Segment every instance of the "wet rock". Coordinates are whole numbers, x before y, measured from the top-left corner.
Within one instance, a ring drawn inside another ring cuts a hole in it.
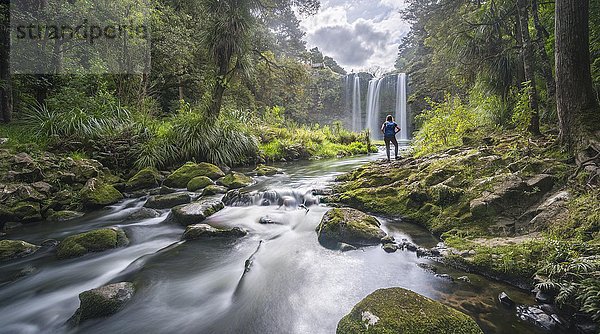
[[[278,169],[278,168],[261,164],[256,167],[253,171],[258,176],[272,176],[282,172]]]
[[[40,247],[21,240],[0,240],[0,262],[2,262],[24,257],[34,254]]]
[[[505,292],[501,292],[498,296],[498,300],[504,305],[510,307],[514,306],[515,303],[514,302]]]
[[[213,227],[207,224],[197,224],[193,225],[188,225],[182,237],[183,240],[195,240],[207,238],[237,238],[245,236],[247,232],[240,228],[236,227],[229,229],[222,229]]]
[[[459,276],[461,277],[457,277],[456,280],[459,281],[467,283],[471,283],[471,281],[469,277],[467,276]]]
[[[422,247],[418,247],[416,250],[416,253],[417,257],[431,257],[432,255],[431,251],[427,249]]]
[[[535,289],[535,298],[536,302],[545,304],[549,304],[553,303],[554,299],[554,294],[547,292],[542,291],[539,289]]]
[[[235,189],[227,192],[222,200],[225,206],[245,206],[253,204],[253,197],[251,194],[244,192],[239,189]]]
[[[205,188],[210,185],[214,185],[214,182],[209,178],[205,176],[199,176],[190,180],[187,185],[187,190],[190,191],[197,191]]]
[[[535,306],[531,306],[521,305],[517,307],[517,314],[520,319],[528,322],[538,327],[548,331],[553,331],[559,325],[552,316],[547,314],[542,310]]]
[[[139,208],[139,209],[127,216],[126,220],[131,221],[139,221],[147,219],[155,218],[160,216],[160,213],[153,209],[144,207]]]
[[[83,216],[84,214],[85,213],[74,211],[67,210],[63,210],[61,211],[53,212],[52,214],[47,217],[47,220],[55,222],[63,222],[75,219]]]
[[[435,273],[434,274],[437,272],[437,268],[434,266],[430,264],[426,263],[417,263],[417,266],[431,273]]]
[[[252,178],[240,173],[232,172],[223,177],[217,180],[217,184],[226,187],[230,189],[237,189],[245,187],[251,185],[253,182]]]
[[[382,245],[383,250],[388,253],[392,253],[397,251],[399,246],[394,243],[386,243]]]
[[[418,246],[413,243],[408,241],[404,241],[402,244],[403,248],[409,251],[416,252],[418,248]]]
[[[172,193],[174,194],[162,195],[158,195],[152,196],[148,199],[144,205],[144,207],[155,209],[166,209],[176,207],[174,206],[190,203],[191,199],[187,193]]]
[[[274,221],[274,220],[267,216],[264,216],[260,218],[259,221],[260,224],[268,225],[273,224],[282,224],[282,223]]]
[[[158,186],[161,178],[160,173],[154,168],[144,168],[138,172],[133,176],[126,182],[126,187],[128,191],[133,191],[143,189],[153,188]]]
[[[178,190],[174,188],[172,188],[165,186],[161,186],[159,190],[158,194],[163,195],[171,194],[177,192]]]
[[[224,208],[224,204],[220,200],[208,199],[200,199],[200,200],[187,204],[177,206],[172,209],[170,216],[173,221],[181,225],[188,226],[186,225],[197,224],[203,221],[210,216]]]
[[[400,288],[377,289],[353,307],[351,312],[339,321],[336,333],[341,334],[370,333],[445,333],[478,334],[483,333],[475,321],[468,316],[454,309],[411,291]]]
[[[579,313],[575,313],[572,318],[573,322],[578,334],[596,334],[600,332],[600,326],[592,321],[589,316]]]
[[[41,242],[40,246],[47,248],[54,248],[58,246],[59,242],[58,240],[54,239],[47,239]]]
[[[86,320],[91,319],[105,317],[112,315],[116,313],[123,308],[126,303],[131,300],[135,292],[134,284],[129,282],[119,282],[83,292],[79,295],[80,305],[78,309],[69,321],[72,325],[76,325]]]
[[[395,238],[389,234],[381,239],[381,243],[384,244],[390,244],[395,243]]]
[[[10,211],[12,218],[20,222],[33,222],[42,220],[41,208],[39,203],[29,202],[20,202],[15,204]]]
[[[57,258],[62,259],[77,257],[84,255],[90,252],[98,252],[119,247],[126,246],[129,242],[129,241],[124,231],[118,228],[104,228],[70,236],[66,238],[58,245],[56,254]]]
[[[355,250],[357,250],[357,248],[351,245],[344,243],[338,243],[338,247],[337,247],[340,251],[345,252]]]
[[[452,276],[448,274],[435,274],[434,276],[442,279],[449,280],[447,281],[453,282],[454,280]]]
[[[105,183],[95,178],[90,178],[79,192],[83,206],[90,208],[96,208],[114,204],[123,199],[123,195],[111,185]]]
[[[373,217],[355,209],[345,208],[332,208],[323,217],[316,229],[319,242],[324,246],[330,248],[340,241],[357,247],[375,245],[380,244],[382,239],[386,234],[380,227],[379,221]]]
[[[169,187],[180,188],[185,188],[190,180],[196,177],[200,176],[204,176],[208,177],[213,180],[217,179],[225,175],[221,169],[215,165],[208,163],[198,163],[188,162],[181,167],[176,170],[165,179],[164,184]]]
[[[226,187],[215,185],[208,185],[208,186],[204,188],[202,192],[202,196],[208,196],[227,193],[228,189]]]

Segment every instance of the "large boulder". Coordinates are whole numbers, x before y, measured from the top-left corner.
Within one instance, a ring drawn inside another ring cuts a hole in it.
[[[98,252],[119,247],[126,246],[129,242],[129,241],[124,231],[118,228],[104,228],[70,236],[66,238],[58,245],[56,255],[59,259],[63,259],[77,257],[84,255],[90,252]]]
[[[183,240],[195,240],[209,238],[236,238],[245,236],[247,232],[239,227],[235,227],[230,229],[222,229],[213,227],[207,224],[197,224],[193,225],[188,225],[182,237]]]
[[[369,295],[357,304],[348,315],[342,318],[338,324],[336,333],[343,334],[367,333],[371,334],[398,333],[409,334],[434,333],[457,334],[482,334],[483,332],[472,318],[456,310],[414,292],[401,288],[378,289]]]
[[[331,248],[340,243],[349,244],[356,247],[375,245],[381,243],[381,239],[386,236],[386,233],[380,229],[380,223],[376,218],[357,210],[349,208],[333,208],[326,213],[317,227],[318,239],[321,244]]]
[[[171,208],[178,205],[189,203],[191,199],[189,195],[185,193],[174,193],[172,194],[151,196],[144,205],[145,207],[155,209],[166,209]]]
[[[83,205],[88,208],[95,208],[104,206],[114,204],[123,199],[123,195],[111,185],[105,183],[96,178],[90,178],[80,191],[81,200]]]
[[[230,189],[236,189],[245,187],[251,185],[253,182],[252,178],[240,173],[236,172],[231,172],[224,177],[217,180],[217,184],[224,186]]]
[[[47,217],[47,220],[55,222],[62,222],[72,220],[83,216],[85,214],[80,212],[67,210],[64,210],[60,211],[54,212]]]
[[[15,204],[12,208],[8,210],[13,220],[24,222],[33,222],[42,220],[41,209],[40,204],[35,202],[20,202]]]
[[[80,306],[70,320],[71,324],[76,325],[85,320],[110,316],[118,312],[133,296],[135,292],[134,284],[129,282],[119,282],[83,292],[79,294]]]
[[[31,255],[37,251],[40,247],[21,240],[0,240],[0,262],[4,261],[8,261],[13,259],[20,258]]]
[[[199,176],[190,180],[187,184],[187,190],[190,191],[194,191],[201,190],[205,188],[210,185],[214,185],[214,183],[209,177],[203,176]]]
[[[165,179],[164,184],[165,186],[177,188],[185,188],[190,180],[196,177],[201,176],[205,176],[210,178],[214,180],[224,176],[225,175],[221,169],[215,165],[208,163],[198,163],[188,162],[181,167],[176,170],[170,175]]]
[[[138,172],[126,182],[126,188],[131,191],[142,189],[153,188],[159,186],[160,177],[160,173],[154,168],[144,168]]]
[[[208,185],[208,186],[204,188],[202,192],[202,196],[208,196],[227,193],[228,189],[225,187],[217,185]]]
[[[171,212],[171,217],[173,221],[185,226],[200,223],[210,216],[224,208],[224,204],[219,200],[202,199],[188,204],[180,205],[173,208]]]
[[[253,172],[258,176],[271,176],[277,174],[282,172],[278,169],[278,168],[261,164],[255,168]]]

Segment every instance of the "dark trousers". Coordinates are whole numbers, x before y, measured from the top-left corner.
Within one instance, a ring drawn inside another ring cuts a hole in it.
[[[398,143],[394,135],[389,137],[384,137],[384,140],[386,148],[387,159],[390,160],[390,142],[394,144],[395,150],[395,157],[398,157]]]

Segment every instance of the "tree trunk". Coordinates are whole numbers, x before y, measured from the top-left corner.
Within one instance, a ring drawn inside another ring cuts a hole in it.
[[[555,28],[556,46],[555,50],[556,66],[556,93],[561,142],[576,156],[578,163],[600,152],[600,109],[593,88],[590,65],[589,38],[589,0],[557,0],[555,7]]]
[[[548,111],[555,110],[556,83],[552,71],[552,66],[545,48],[545,43],[551,35],[548,32],[543,26],[540,20],[539,15],[538,0],[532,0],[532,9],[533,19],[536,30],[538,42],[537,41],[539,56],[540,54],[540,72],[545,81],[548,98]]]
[[[13,106],[12,99],[12,83],[10,69],[10,1],[4,0],[0,2],[0,12],[2,25],[0,28],[0,115],[3,122],[8,123],[12,120],[12,110]]]
[[[525,79],[530,83],[529,96],[529,102],[532,112],[528,130],[532,135],[537,136],[541,135],[539,127],[539,111],[537,91],[535,80],[535,59],[529,29],[528,0],[518,0],[518,9],[519,23],[522,46],[522,54]]]
[[[218,58],[217,62],[218,66],[217,78],[215,81],[211,98],[207,113],[210,121],[214,122],[219,116],[223,97],[226,87],[228,81],[232,71],[230,71],[230,64],[232,56],[229,54],[225,54]]]

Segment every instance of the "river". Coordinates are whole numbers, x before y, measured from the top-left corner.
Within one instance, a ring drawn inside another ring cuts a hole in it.
[[[11,233],[10,237],[38,244],[49,238],[60,240],[69,235],[101,227],[118,226],[125,230],[130,240],[130,246],[68,260],[56,260],[52,251],[41,251],[30,257],[0,265],[0,329],[0,333],[309,333],[335,333],[337,323],[357,302],[376,289],[386,287],[403,287],[453,306],[474,317],[486,333],[536,333],[535,328],[517,318],[515,310],[503,307],[497,300],[498,293],[505,291],[518,303],[534,303],[530,294],[478,275],[461,272],[424,258],[418,258],[414,252],[400,251],[388,254],[377,246],[342,253],[324,248],[318,243],[315,228],[328,208],[324,205],[311,205],[309,211],[272,206],[227,207],[205,221],[216,226],[231,227],[238,226],[250,231],[247,237],[236,240],[179,241],[185,228],[164,222],[169,210],[164,210],[160,217],[138,221],[125,221],[126,217],[144,204],[145,198],[124,200],[120,203],[69,222],[41,224]],[[257,177],[252,190],[303,193],[314,188],[325,188],[337,176],[371,160],[382,157],[381,152],[376,155],[339,159],[292,163],[281,166],[285,173],[271,177]],[[74,329],[64,325],[79,305],[78,294],[86,290],[122,280],[135,281],[137,289],[135,296],[120,312],[108,318],[88,321]],[[398,239],[406,238],[422,246],[433,247],[438,241],[424,229],[402,222],[380,218],[384,230]],[[438,274],[448,274],[454,277],[467,276],[471,282],[451,281],[421,268],[419,262],[436,266]],[[257,220],[266,215],[281,224],[261,225]],[[255,251],[251,268],[243,277],[245,262]]]

